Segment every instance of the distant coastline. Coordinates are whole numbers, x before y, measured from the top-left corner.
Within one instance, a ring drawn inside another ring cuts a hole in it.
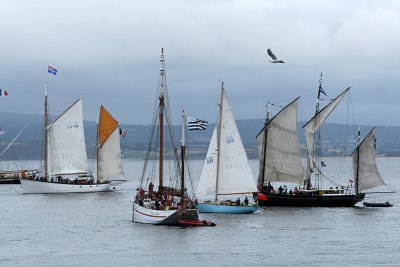
[[[3,154],[0,160],[40,160],[43,156],[43,137],[42,120],[41,116],[37,115],[20,135],[8,151]],[[322,129],[323,142],[322,145],[322,157],[335,157],[345,155],[350,155],[355,147],[356,141],[356,127],[342,124],[326,123]],[[121,127],[126,133],[126,137],[121,139],[121,147],[125,158],[144,159],[151,126],[147,125],[126,125],[122,124]],[[400,157],[400,126],[376,126],[377,140],[377,157]],[[0,112],[0,129],[4,130],[6,134],[0,135],[0,149],[2,152],[6,146],[13,140],[32,116],[31,114]],[[264,119],[245,119],[236,121],[247,153],[250,159],[256,159],[258,156],[255,137],[263,127]],[[188,151],[192,158],[201,159],[205,157],[214,126],[210,123],[205,131],[190,131],[188,134]],[[95,158],[96,123],[93,121],[85,121],[85,136],[87,147],[87,154],[89,158]],[[303,151],[305,148],[305,141],[302,127],[304,122],[299,122],[297,131]],[[360,126],[362,136],[368,133],[373,126],[365,125]],[[176,135],[176,140],[180,140],[180,126],[176,125],[174,131]],[[343,135],[347,132],[347,136]]]

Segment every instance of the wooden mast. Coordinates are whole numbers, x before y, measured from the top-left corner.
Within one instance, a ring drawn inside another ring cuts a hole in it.
[[[47,177],[48,175],[48,135],[47,131],[48,123],[48,95],[47,97],[48,89],[48,85],[46,80],[45,85],[45,93],[44,112],[44,135],[45,142],[44,147],[45,145],[44,152],[44,176]]]
[[[186,138],[185,132],[186,122],[186,116],[183,110],[182,115],[182,134],[181,153],[181,207],[183,207],[184,200],[185,194],[185,171],[184,173],[185,167],[185,158]]]
[[[316,142],[315,151],[315,157],[317,164],[319,163],[320,149],[320,143],[321,139],[320,135],[320,131],[318,129],[317,138],[315,138],[315,133],[313,137],[314,138],[314,142]],[[317,97],[316,107],[315,116],[319,113],[320,107],[320,95],[322,91],[325,94],[323,91],[322,86],[322,71],[320,75],[320,76],[318,92]],[[311,181],[311,173],[310,173],[308,178],[305,182],[306,189],[311,189],[312,186]],[[317,166],[317,170],[315,172],[315,179],[318,187],[319,189],[319,170]],[[308,163],[308,168],[311,168],[312,162],[309,162]],[[308,157],[308,160],[310,161],[310,157]]]
[[[218,198],[218,187],[219,183],[220,155],[221,154],[220,147],[220,141],[222,125],[222,112],[223,110],[222,105],[224,90],[224,82],[221,82],[221,93],[219,109],[219,124],[217,130],[217,161],[216,180],[216,184],[215,201],[217,204]]]
[[[360,149],[360,138],[361,140],[360,131],[360,127],[358,127],[357,145],[357,166],[356,171],[355,184],[355,194],[359,193],[358,192],[358,185],[359,173],[359,169]]]
[[[159,189],[162,190],[163,186],[163,139],[164,139],[163,135],[163,131],[164,125],[163,127],[164,108],[165,110],[164,101],[164,89],[165,71],[164,60],[163,47],[161,51],[160,64],[161,64],[160,69],[160,86],[159,107],[159,142],[160,146],[159,151]]]
[[[269,121],[269,108],[270,102],[267,102],[266,121],[265,119],[264,130],[264,138],[262,150],[262,158],[260,175],[259,180],[260,191],[262,190],[265,180],[265,172],[266,156],[267,138],[267,128]]]
[[[97,119],[97,123],[96,140],[96,162],[97,172],[96,171],[97,180],[96,178],[97,183],[100,183],[99,176],[99,150],[100,144],[99,139],[99,116]],[[101,111],[101,106],[100,109]]]

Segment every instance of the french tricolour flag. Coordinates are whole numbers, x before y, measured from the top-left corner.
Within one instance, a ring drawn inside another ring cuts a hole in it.
[[[0,96],[8,96],[8,91],[6,90],[0,89]]]

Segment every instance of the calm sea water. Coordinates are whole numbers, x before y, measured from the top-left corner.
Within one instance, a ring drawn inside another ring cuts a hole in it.
[[[353,208],[284,208],[280,207],[262,208],[255,214],[247,215],[231,215],[201,214],[202,218],[217,222],[217,227],[188,228],[132,224],[132,202],[144,161],[126,160],[123,166],[130,182],[120,185],[118,191],[107,193],[79,194],[23,195],[19,185],[0,185],[0,266],[7,266],[207,266],[249,266],[253,265],[278,266],[400,266],[400,207],[400,198],[398,194],[375,194],[366,196],[366,201],[389,201],[395,205],[390,208],[364,208],[361,204]],[[400,191],[400,158],[379,158],[378,163],[380,171],[386,182],[393,190]],[[351,160],[326,159],[328,167],[324,169],[328,175],[334,175],[346,182],[351,172]],[[193,177],[198,177],[203,161],[192,161]],[[255,175],[257,172],[257,160],[251,161]],[[37,167],[38,162],[29,162],[28,167]]]

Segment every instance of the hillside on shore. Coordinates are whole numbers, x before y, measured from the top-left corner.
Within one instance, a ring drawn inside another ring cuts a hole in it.
[[[18,160],[41,159],[43,154],[43,120],[41,115],[36,115],[17,113],[0,112],[0,129],[6,132],[0,135],[0,148],[2,152],[19,133],[19,136],[10,148],[1,156],[0,160]],[[343,124],[327,123],[321,128],[322,146],[322,152],[323,156],[329,156],[350,155],[356,144],[356,138],[357,126],[348,126]],[[120,127],[127,133],[125,138],[121,139],[121,146],[125,157],[132,158],[144,158],[151,129],[150,125],[126,125],[124,124]],[[376,126],[377,140],[377,154],[380,156],[400,156],[400,126]],[[245,147],[249,158],[257,158],[256,136],[263,127],[264,121],[260,119],[254,120],[247,119],[236,121]],[[188,134],[188,149],[192,157],[197,158],[204,158],[208,148],[214,126],[210,123],[205,131],[190,131]],[[87,144],[88,157],[95,158],[96,127],[96,122],[92,121],[84,121],[86,145]],[[302,127],[304,123],[299,121],[298,126],[298,131],[299,141],[304,149],[305,140]],[[371,130],[373,126],[365,125],[360,126],[362,136],[364,136]],[[174,126],[175,140],[180,141],[180,125]],[[27,125],[25,129],[21,132],[25,125]]]

